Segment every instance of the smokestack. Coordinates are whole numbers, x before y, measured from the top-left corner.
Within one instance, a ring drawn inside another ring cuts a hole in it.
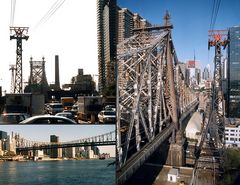
[[[59,72],[59,56],[57,55],[55,55],[55,86],[56,88],[60,88]]]

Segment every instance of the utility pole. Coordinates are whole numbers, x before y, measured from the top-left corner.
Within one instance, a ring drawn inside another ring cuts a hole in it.
[[[10,36],[10,40],[15,39],[17,40],[16,58],[16,71],[15,75],[14,90],[13,92],[16,93],[22,93],[23,90],[22,87],[23,80],[22,75],[22,40],[28,40],[29,36],[26,35],[28,31],[28,27],[10,27],[10,35],[13,32],[14,32],[13,35],[11,35]]]

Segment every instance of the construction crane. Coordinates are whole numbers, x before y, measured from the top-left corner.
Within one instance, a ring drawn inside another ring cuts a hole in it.
[[[10,35],[10,40],[15,39],[16,39],[17,43],[16,56],[16,70],[15,77],[14,88],[13,92],[16,93],[22,93],[22,86],[23,82],[22,77],[23,76],[22,73],[22,40],[28,40],[29,36],[25,35],[28,33],[28,27],[10,27]],[[12,32],[13,32],[14,32],[13,35]]]

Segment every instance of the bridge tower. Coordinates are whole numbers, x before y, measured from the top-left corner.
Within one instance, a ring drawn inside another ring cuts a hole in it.
[[[48,87],[48,84],[46,76],[45,67],[45,62],[46,62],[44,57],[42,57],[42,61],[33,61],[33,59],[31,56],[30,61],[30,70],[29,85],[30,91],[39,92],[43,93]]]
[[[11,85],[10,92],[13,93],[14,93],[14,85],[15,87],[14,79],[15,75],[16,67],[15,65],[10,65],[9,71],[10,69],[11,73]]]
[[[178,93],[176,87],[175,89],[176,80],[176,74],[174,70],[174,65],[173,61],[175,61],[175,65],[177,65],[178,61],[179,60],[173,59],[174,55],[172,55],[172,51],[174,51],[173,44],[172,46],[171,39],[171,34],[169,33],[168,37],[167,46],[166,45],[167,49],[166,57],[167,55],[166,76],[166,86],[165,97],[169,100],[168,105],[170,112],[171,118],[175,128],[173,130],[170,146],[166,163],[169,165],[178,167],[184,165],[184,156],[183,143],[184,145],[183,135],[180,124],[181,124],[179,121],[180,113],[178,108],[180,105],[176,95]],[[168,12],[165,13],[164,20],[165,26],[168,26],[170,23],[170,18],[171,18]]]
[[[22,70],[22,40],[28,40],[29,36],[26,35],[28,31],[28,27],[10,27],[10,33],[14,32],[13,35],[10,35],[10,40],[15,39],[16,39],[17,43],[16,56],[16,70],[15,74],[14,91],[12,92],[17,93],[22,93],[23,90],[22,85],[23,87]]]

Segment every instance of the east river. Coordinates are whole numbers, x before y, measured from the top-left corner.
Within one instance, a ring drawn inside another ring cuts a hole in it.
[[[17,162],[13,161],[9,162],[0,162],[0,185],[115,185],[116,177],[115,168],[115,164],[109,164],[113,162],[113,160],[109,159],[107,160],[71,160],[49,161],[29,161]]]

